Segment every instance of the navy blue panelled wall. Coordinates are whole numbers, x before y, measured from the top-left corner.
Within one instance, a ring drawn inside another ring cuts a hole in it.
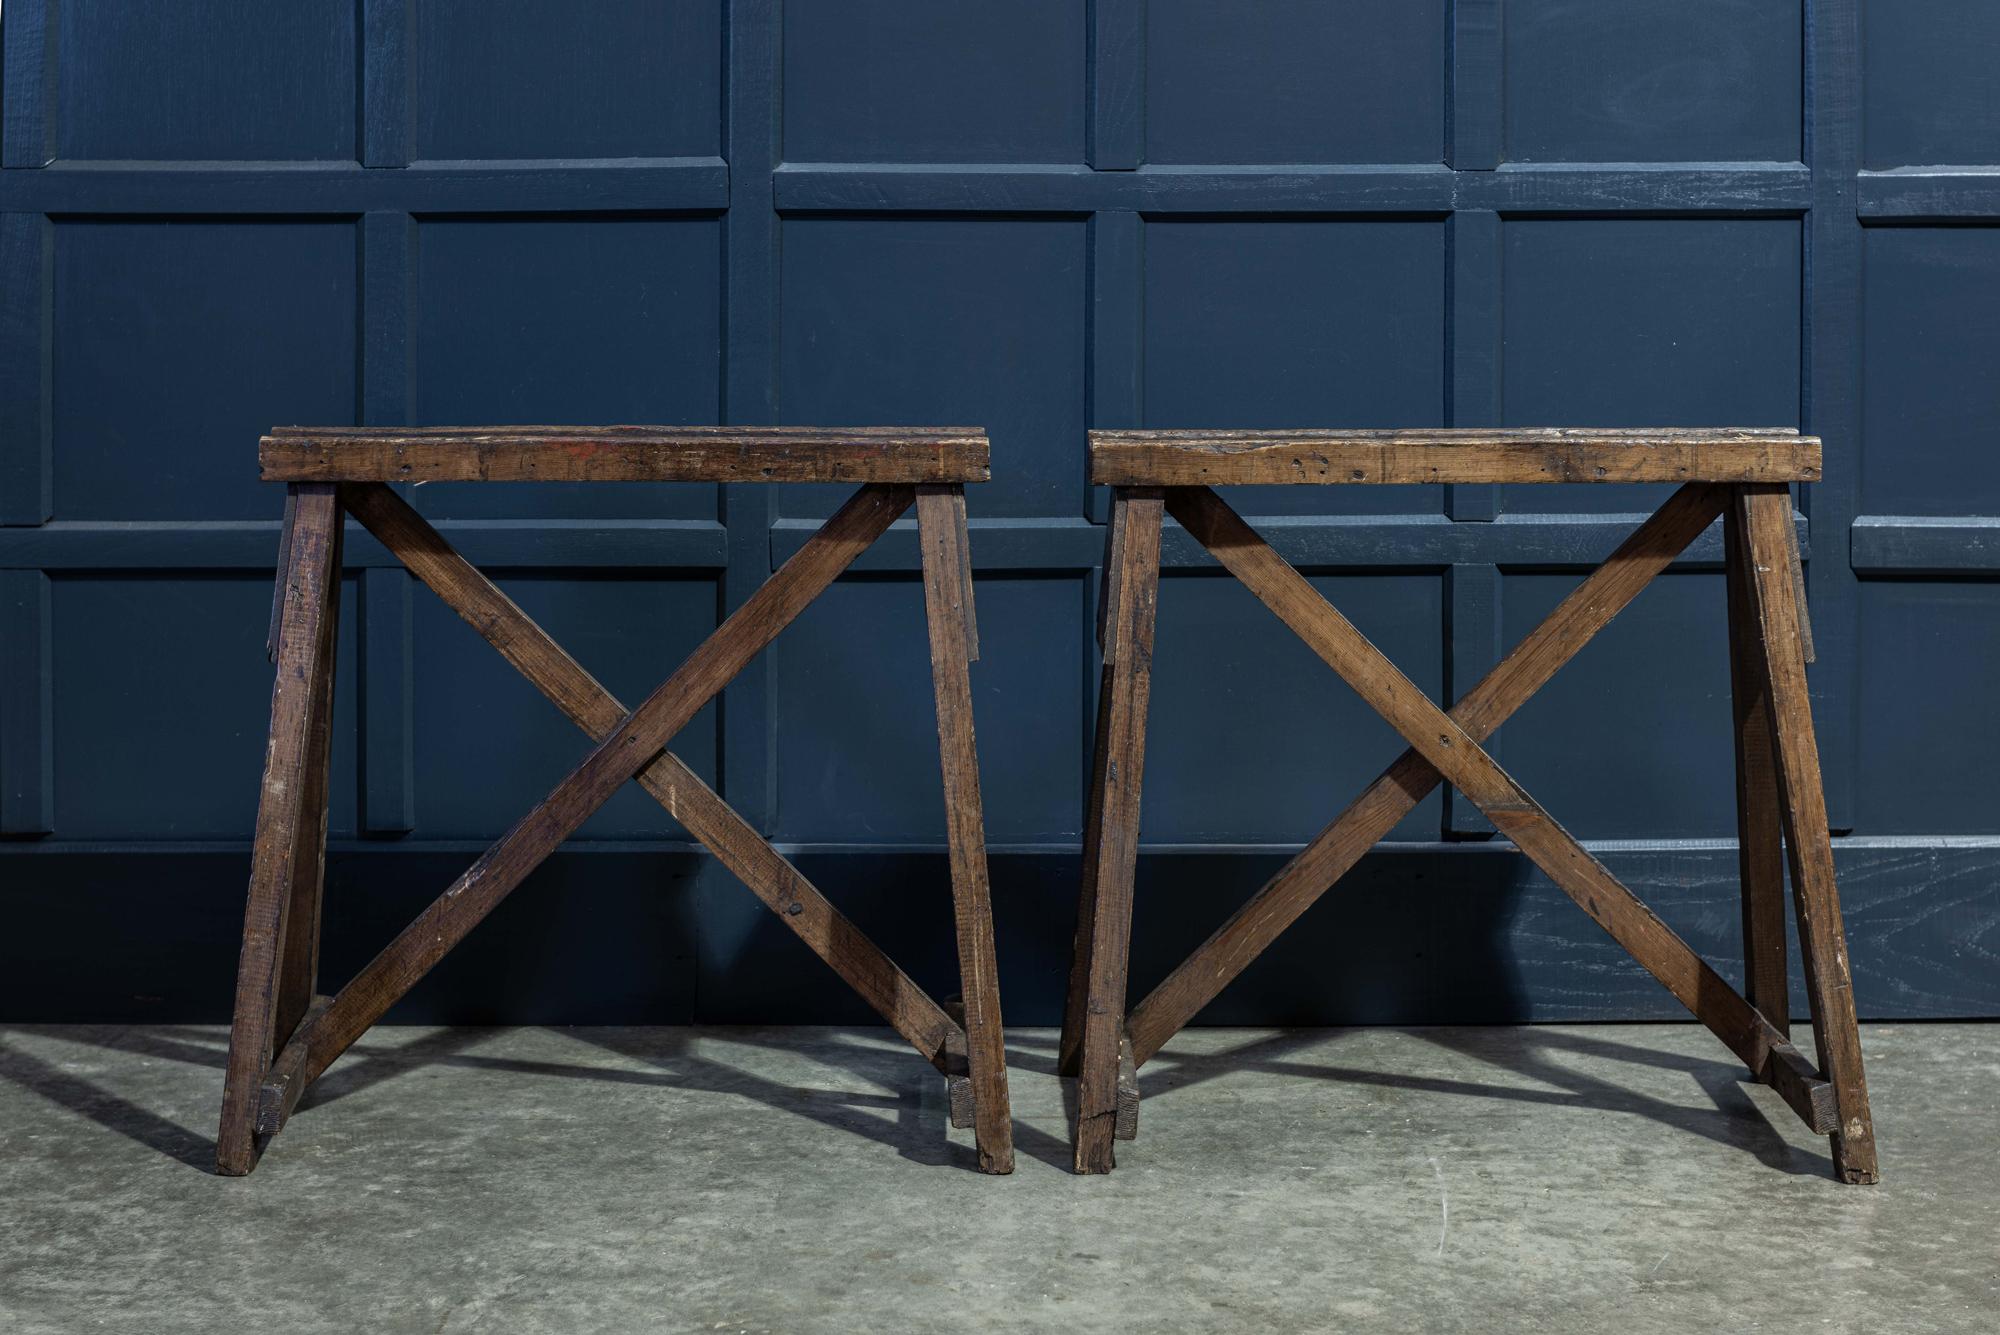
[[[1008,1018],[1053,1021],[1067,952],[1096,673],[1091,628],[1106,499],[1084,485],[1087,427],[1792,424],[1826,437],[1826,480],[1799,497],[1819,658],[1812,675],[1863,1016],[2000,1015],[2000,713],[1991,708],[2000,612],[2000,6],[1970,0],[590,0],[12,0],[0,21],[0,1019],[219,1019],[230,995],[271,674],[262,652],[281,493],[255,480],[254,440],[271,423],[975,423],[991,430],[996,479],[971,497],[984,657],[974,674]],[[953,990],[937,762],[913,534],[899,528],[691,726],[675,748],[932,987]],[[1167,539],[1134,971],[1147,987],[1398,752],[1396,738],[1177,531]],[[581,758],[584,739],[369,541],[355,534],[343,598],[325,972],[335,984]],[[649,800],[615,799],[397,1012],[403,1018],[613,1021],[865,1019],[857,1003]],[[1423,802],[1355,876],[1207,1012],[1208,1021],[1455,1021],[1674,1016],[1676,1006],[1449,791]],[[1726,972],[1739,971],[1724,615],[1711,533],[1498,736],[1502,761]],[[806,537],[838,497],[826,488],[434,486],[413,499],[616,692],[641,696]],[[1419,685],[1448,702],[1490,667],[1660,497],[1657,488],[1266,489],[1232,497]]]

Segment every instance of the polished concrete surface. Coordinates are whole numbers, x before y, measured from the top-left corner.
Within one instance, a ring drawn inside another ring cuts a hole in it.
[[[0,1029],[0,1329],[8,1332],[905,1331],[2000,1331],[2000,1026],[1891,1025],[1864,1031],[1885,1181],[1871,1188],[1832,1182],[1825,1147],[1702,1030],[1671,1026],[1386,1031],[1188,1031],[1142,1071],[1141,1131],[1109,1178],[1072,1178],[1049,1031],[1010,1034],[1019,1168],[1010,1179],[970,1171],[969,1133],[947,1131],[942,1081],[884,1032],[833,1030],[378,1030],[329,1073],[250,1179],[217,1179],[209,1170],[224,1034],[194,1027]]]

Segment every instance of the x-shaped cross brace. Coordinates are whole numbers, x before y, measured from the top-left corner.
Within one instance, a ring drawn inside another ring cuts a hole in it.
[[[218,1164],[224,1173],[248,1173],[305,1089],[629,779],[635,779],[949,1080],[953,1123],[974,1126],[981,1169],[1011,1172],[1012,1150],[967,663],[977,657],[962,486],[867,484],[634,710],[630,712],[391,489],[371,482],[293,484],[275,639],[279,667],[218,1146]],[[963,991],[963,1024],[936,1003],[666,746],[677,732],[889,527],[915,500],[917,504],[939,726]],[[597,743],[581,764],[336,994],[313,996],[325,827],[325,792],[342,510],[353,516]]]
[[[1506,836],[1794,1109],[1813,1130],[1831,1136],[1837,1173],[1849,1181],[1874,1181],[1875,1156],[1817,759],[1805,689],[1802,610],[1798,601],[1788,487],[1691,483],[1680,490],[1449,712],[1438,707],[1207,486],[1116,489],[1102,600],[1104,667],[1079,919],[1061,1054],[1062,1070],[1079,1077],[1075,1156],[1078,1172],[1103,1172],[1113,1166],[1112,1141],[1136,1134],[1136,1071],[1440,782],[1454,783]],[[1409,749],[1126,1017],[1125,991],[1163,511],[1171,515],[1404,737]],[[1481,744],[1720,514],[1726,514],[1750,997],[1738,993],[1514,781]],[[1820,1061],[1816,1069],[1787,1039],[1779,824],[1790,863]]]

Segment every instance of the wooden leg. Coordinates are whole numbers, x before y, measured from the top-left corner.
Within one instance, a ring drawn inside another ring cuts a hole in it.
[[[276,1051],[296,1027],[309,1004],[316,961],[326,815],[326,771],[340,571],[340,511],[332,484],[294,484],[280,579],[277,663],[266,764],[255,830],[252,865],[217,1146],[218,1172],[242,1176],[255,1166],[261,1146],[255,1129],[260,1085]]]
[[[963,489],[956,484],[918,487],[917,505],[950,856],[968,1064],[979,1166],[982,1172],[1005,1174],[1014,1170],[1012,1134],[969,671],[978,654]]]
[[[1114,1166],[1113,1144],[1119,1118],[1119,1081],[1148,703],[1158,591],[1163,492],[1154,488],[1129,488],[1114,493],[1114,568],[1107,581],[1107,618],[1104,631],[1104,670],[1099,703],[1094,835],[1085,845],[1079,936],[1078,969],[1085,971],[1080,1002],[1073,989],[1065,1026],[1077,1038],[1078,1104],[1073,1163],[1077,1173],[1104,1173]]]
[[[928,1060],[944,1068],[953,1034],[962,1041],[962,1017],[951,1017],[824,897],[817,888],[669,749],[638,775],[636,780],[791,930]],[[460,555],[408,503],[382,483],[342,486],[342,504],[404,565],[594,741],[602,741],[622,724],[630,711],[485,576]]]
[[[1744,534],[1760,636],[1761,668],[1769,695],[1781,796],[1780,804],[1820,1070],[1833,1087],[1838,1120],[1830,1138],[1836,1175],[1849,1183],[1873,1183],[1879,1174],[1817,750],[1808,697],[1798,592],[1790,567],[1795,547],[1789,488],[1780,485],[1740,487],[1732,505]]]
[[[1741,518],[1733,506],[1725,516],[1726,568],[1731,684],[1734,719],[1736,791],[1746,998],[1780,1033],[1790,1037],[1784,869],[1777,771],[1762,651]]]
[[[1056,1066],[1060,1077],[1075,1077],[1081,1045],[1082,1026],[1091,967],[1091,946],[1096,904],[1096,868],[1087,851],[1097,848],[1101,835],[1110,710],[1105,707],[1112,665],[1108,657],[1103,663],[1092,757],[1093,768],[1087,793],[1082,845],[1086,852],[1081,880],[1070,971]],[[1123,549],[1130,532],[1129,507],[1122,491],[1115,497],[1111,519],[1107,526],[1098,615],[1097,643],[1101,653],[1107,647],[1106,626],[1117,619],[1114,607]]]

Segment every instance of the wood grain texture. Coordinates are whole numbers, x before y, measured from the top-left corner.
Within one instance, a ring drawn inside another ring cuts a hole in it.
[[[1096,837],[1086,844],[1077,938],[1080,948],[1072,964],[1071,1013],[1065,1017],[1065,1034],[1073,1035],[1079,1086],[1072,1154],[1076,1173],[1107,1173],[1114,1165],[1113,1145],[1119,1109],[1118,1058],[1124,1020],[1147,715],[1157,605],[1163,497],[1158,489],[1134,488],[1114,495],[1113,523],[1120,529],[1111,546],[1117,565],[1109,574],[1113,615],[1106,625],[1091,812]]]
[[[945,1052],[958,1025],[811,882],[670,750],[638,774],[637,782],[676,819],[927,1060],[944,1070]],[[462,556],[400,496],[382,484],[355,484],[342,489],[344,505],[418,577],[595,742],[619,728],[629,711],[487,577]]]
[[[295,832],[297,843],[291,862],[290,903],[284,915],[272,1037],[280,1043],[296,1031],[315,993],[318,970],[329,805],[336,647],[340,600],[344,527],[338,508],[328,540],[330,572],[318,624],[320,643],[316,651],[315,696],[311,702],[307,742],[299,777],[302,814]]]
[[[1086,850],[1058,1052],[1057,1070],[1060,1077],[1076,1076],[1090,979],[1092,947],[1095,934],[1096,863],[1087,853],[1097,848],[1102,837],[1108,745],[1113,713],[1106,706],[1121,622],[1119,601],[1126,574],[1126,552],[1132,529],[1131,507],[1133,493],[1128,489],[1114,490],[1104,536],[1104,554],[1101,562],[1096,634],[1101,666],[1092,755],[1093,771],[1087,788],[1082,847]]]
[[[1104,485],[1193,486],[1276,484],[1368,485],[1592,482],[1784,482],[1816,480],[1820,475],[1820,441],[1787,429],[1469,429],[1281,431],[1153,431],[1099,430],[1090,432],[1090,481]]]
[[[337,588],[340,514],[334,487],[327,484],[299,484],[285,566],[278,572],[283,608],[269,738],[257,815],[217,1147],[217,1171],[225,1175],[244,1175],[254,1167],[262,1145],[255,1132],[261,1083],[278,1045],[291,1035],[278,1029],[281,997],[297,998],[282,971],[300,955],[287,920],[301,902],[300,884],[309,879],[316,888],[320,875],[302,861],[317,861],[323,835],[325,786],[309,781],[319,729],[315,727],[332,669],[332,621]]]
[[[958,483],[990,479],[988,440],[975,428],[812,428],[790,427],[513,426],[450,428],[276,427],[259,442],[259,463],[266,481],[508,481],[575,482],[652,481],[878,483]]]
[[[1168,492],[1168,510],[1448,781],[1460,788],[1511,841],[1752,1069],[1762,1072],[1784,1040],[1756,1010],[1510,777],[1460,724],[1438,707],[1211,491],[1191,488]],[[1781,1076],[1773,1085],[1789,1099],[1810,1092],[1805,1084]],[[1815,1113],[1809,1100],[1799,1113],[1810,1123]]]
[[[912,501],[908,488],[871,485],[860,490],[817,534],[622,722],[543,801],[500,839],[346,985],[314,1027],[304,1079],[315,1079],[448,952],[626,781],[650,764],[694,714],[830,584]]]
[[[923,580],[932,665],[966,1042],[979,1169],[986,1173],[1009,1174],[1015,1165],[980,786],[968,662],[977,654],[977,636],[972,624],[970,558],[962,487],[919,486],[916,501],[923,559]]]
[[[1211,1001],[1443,780],[1415,749],[1406,751],[1132,1011],[1129,1027],[1140,1066]],[[1470,737],[1484,741],[1687,547],[1724,508],[1725,495],[1706,483],[1682,487],[1460,700],[1450,714]]]
[[[1748,573],[1742,519],[1733,503],[1725,515],[1728,566],[1726,571],[1742,929],[1745,961],[1745,996],[1780,1033],[1790,1034],[1784,868],[1778,782],[1768,693],[1759,642],[1760,629]]]
[[[1790,493],[1785,487],[1741,488],[1733,502],[1743,533],[1749,580],[1753,591],[1781,785],[1781,809],[1820,1072],[1833,1086],[1839,1120],[1830,1137],[1835,1172],[1843,1181],[1860,1184],[1880,1180],[1855,1010],[1846,936],[1840,906],[1806,676],[1802,633],[1790,563],[1796,539],[1790,521]]]

